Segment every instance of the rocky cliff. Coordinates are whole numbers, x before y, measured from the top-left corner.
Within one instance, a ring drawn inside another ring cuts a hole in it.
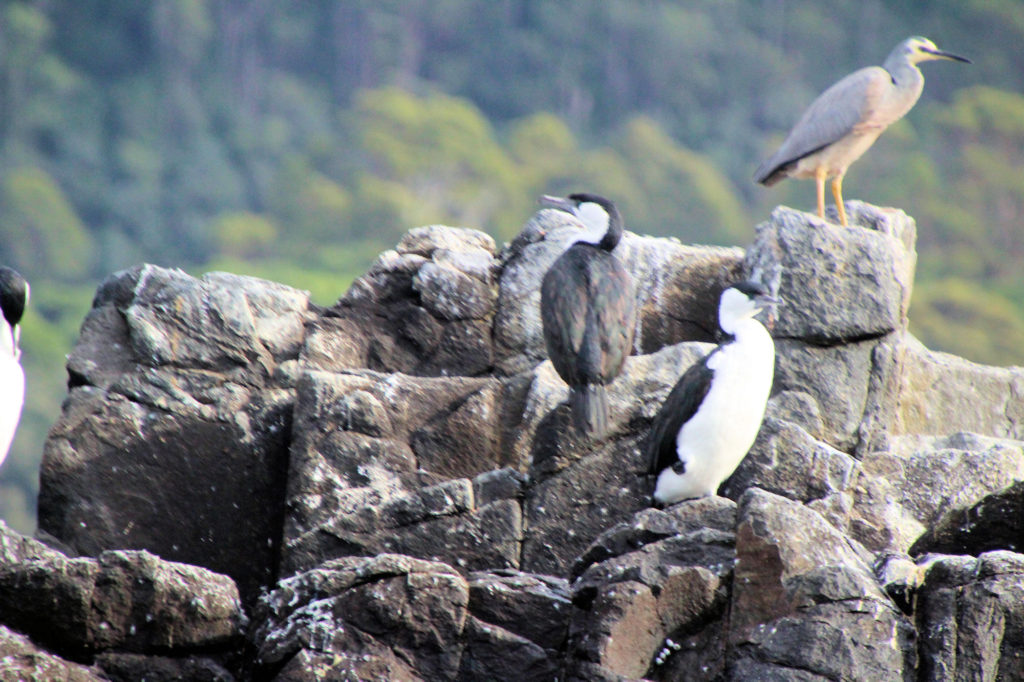
[[[637,281],[638,318],[634,354],[611,389],[610,435],[598,444],[575,439],[567,427],[566,388],[544,357],[538,308],[540,278],[578,227],[566,214],[543,210],[500,252],[483,232],[443,227],[413,229],[327,310],[313,306],[303,291],[219,272],[200,278],[148,265],[115,274],[100,287],[68,361],[69,393],[44,451],[39,508],[40,542],[0,528],[0,672],[5,679],[128,680],[622,680],[955,680],[1024,679],[1024,554],[1017,553],[1024,501],[1024,369],[985,367],[923,348],[905,330],[914,269],[915,223],[901,212],[850,202],[850,230],[781,207],[762,225],[748,250],[688,246],[628,233],[616,253]],[[650,421],[677,378],[714,341],[716,296],[725,285],[748,275],[776,284],[785,302],[771,323],[779,354],[767,419],[752,451],[718,496],[650,510],[641,452]]]

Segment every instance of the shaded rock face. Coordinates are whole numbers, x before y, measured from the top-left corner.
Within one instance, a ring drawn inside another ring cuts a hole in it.
[[[107,549],[146,549],[168,559],[201,565],[232,576],[248,596],[275,577],[284,509],[283,500],[294,397],[293,380],[285,369],[298,358],[310,309],[307,295],[281,285],[215,272],[197,280],[180,271],[144,266],[116,274],[100,286],[68,363],[70,389],[62,415],[52,429],[44,451],[38,525],[79,553],[95,555]]]
[[[501,250],[482,232],[436,226],[413,229],[327,310],[311,306],[306,295],[274,283],[217,273],[198,278],[148,265],[116,274],[101,286],[69,360],[70,394],[47,443],[41,480],[40,530],[59,550],[0,528],[0,644],[20,671],[31,662],[66,679],[444,680],[663,680],[1012,679],[1019,677],[1021,529],[1019,480],[1024,479],[1020,369],[983,367],[925,349],[905,331],[914,266],[914,222],[900,212],[849,201],[849,230],[782,207],[760,226],[748,250],[696,247],[627,233],[615,253],[635,278],[638,316],[633,353],[609,391],[610,431],[601,442],[580,439],[568,426],[567,389],[545,357],[538,308],[540,279],[581,227],[566,213],[542,210]],[[675,381],[718,340],[716,308],[722,288],[749,276],[775,287],[785,302],[767,320],[777,346],[776,377],[764,424],[751,452],[716,496],[652,510],[644,452],[650,423]]]
[[[932,557],[922,587],[917,617],[921,643],[922,659],[921,672],[924,679],[972,680],[981,679],[1011,680],[1024,678],[1024,658],[1020,655],[1024,644],[1024,555],[1005,551],[991,551],[977,557],[949,556]]]
[[[0,524],[0,612],[4,623],[0,628],[0,679],[122,680],[143,679],[179,679],[234,680],[224,663],[235,666],[247,621],[236,584],[230,577],[192,565],[165,561],[145,551],[105,551],[96,558],[70,558],[53,548],[20,536]],[[174,657],[160,656],[173,651]]]

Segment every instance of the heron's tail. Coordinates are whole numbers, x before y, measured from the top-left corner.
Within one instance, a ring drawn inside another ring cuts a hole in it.
[[[570,388],[569,402],[575,429],[582,435],[587,435],[595,440],[603,437],[607,429],[608,413],[606,390],[605,385],[595,384],[589,384]]]

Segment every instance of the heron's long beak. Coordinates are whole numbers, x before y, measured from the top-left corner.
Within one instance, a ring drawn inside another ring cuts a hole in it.
[[[922,47],[921,50],[936,59],[944,59],[966,63],[971,63],[971,61],[964,57],[940,50],[934,50]]]
[[[538,199],[538,203],[542,206],[552,208],[573,214],[575,214],[575,206],[573,202],[565,198],[548,195],[543,195]]]

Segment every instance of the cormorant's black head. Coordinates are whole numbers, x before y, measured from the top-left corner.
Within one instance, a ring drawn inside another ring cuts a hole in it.
[[[574,193],[565,198],[554,197],[546,195],[541,197],[540,202],[544,205],[570,213],[579,219],[587,230],[587,236],[580,240],[594,244],[605,250],[612,251],[621,239],[624,227],[621,214],[613,202],[605,197],[589,193]]]
[[[20,323],[29,297],[29,287],[27,282],[17,271],[5,266],[0,266],[0,306],[4,317],[12,329]]]

